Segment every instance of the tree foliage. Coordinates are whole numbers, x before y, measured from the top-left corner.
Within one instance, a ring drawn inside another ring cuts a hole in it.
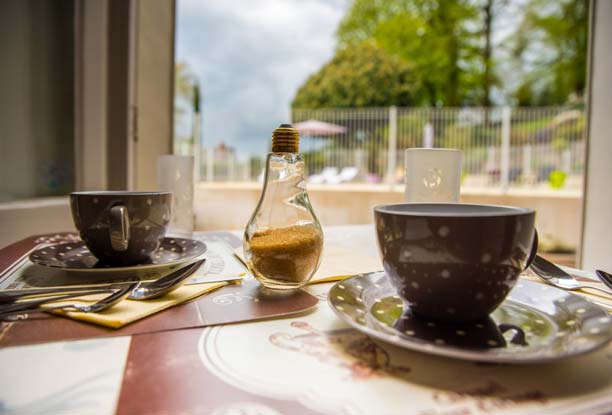
[[[523,19],[517,31],[512,37],[514,57],[521,60],[523,69],[522,81],[513,94],[520,105],[540,105],[561,104],[583,96],[586,85],[586,73],[588,26],[588,0],[562,0],[554,3],[549,0],[531,0],[527,5]]]
[[[193,110],[194,98],[194,89],[197,84],[195,76],[192,72],[187,63],[183,62],[179,62],[175,64],[174,88],[175,100],[175,112],[181,115]]]
[[[491,90],[498,87],[497,102],[512,98],[521,105],[547,105],[565,103],[572,96],[582,97],[586,81],[586,46],[588,31],[588,0],[527,0],[512,34],[501,41],[494,42],[494,27],[498,18],[508,8],[509,0],[354,0],[337,31],[338,47],[334,58],[300,88],[293,103],[293,107],[350,106],[368,106],[389,105],[408,102],[413,106],[442,106],[491,105]],[[367,62],[372,59],[386,64],[381,74]],[[405,68],[406,73],[394,77],[388,68]],[[388,90],[396,88],[402,79],[407,79],[407,85],[400,85],[397,93]],[[512,73],[498,74],[500,66]],[[378,81],[386,85],[384,94]],[[511,53],[495,53],[509,49]],[[371,91],[373,85],[379,91]]]
[[[475,27],[475,20],[478,16],[478,9],[474,4],[466,0],[389,0],[383,1],[355,0],[351,9],[341,23],[337,33],[339,44],[341,48],[366,39],[373,39],[380,47],[412,64],[416,75],[416,100],[418,104],[433,105],[455,106],[478,99],[474,95],[472,85],[477,80],[473,75],[481,70],[477,66],[478,50],[475,44],[477,33],[469,29],[470,24]]]
[[[292,103],[293,108],[331,108],[396,105],[403,106],[412,105],[413,73],[410,65],[399,57],[393,55],[367,42],[356,45],[352,45],[341,50],[335,55],[333,59],[308,79],[304,85],[299,89]]]
[[[175,119],[174,136],[179,140],[189,142],[193,139],[191,130],[192,114],[196,110],[195,105],[199,105],[199,96],[196,104],[195,94],[197,90],[197,80],[187,63],[181,62],[175,63],[174,90],[174,115]]]

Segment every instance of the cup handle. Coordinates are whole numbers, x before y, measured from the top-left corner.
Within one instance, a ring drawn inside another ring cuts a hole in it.
[[[110,237],[112,249],[116,251],[126,251],[128,248],[128,244],[130,236],[129,219],[127,208],[123,205],[116,205],[110,208]]]
[[[530,252],[527,258],[527,260],[525,266],[523,270],[524,272],[530,266],[537,254],[537,250],[539,243],[539,239],[538,234],[536,229],[534,229],[534,235],[532,244]]]

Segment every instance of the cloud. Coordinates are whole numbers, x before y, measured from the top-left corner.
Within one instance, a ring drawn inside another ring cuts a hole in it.
[[[203,145],[209,147],[222,141],[237,148],[239,153],[263,154],[267,151],[272,130],[290,118],[290,102],[300,85],[332,57],[335,46],[335,31],[348,6],[348,0],[251,0],[213,1],[179,0],[177,4],[177,61],[186,62],[200,80],[203,92]]]

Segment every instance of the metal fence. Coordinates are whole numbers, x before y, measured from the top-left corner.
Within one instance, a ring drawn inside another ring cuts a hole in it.
[[[316,120],[321,128],[306,130],[301,133],[300,149],[305,159],[310,182],[335,184],[360,182],[394,184],[403,182],[404,162],[403,149],[415,147],[456,148],[464,151],[463,186],[508,188],[515,186],[532,187],[536,186],[581,188],[585,153],[585,115],[582,109],[563,107],[519,108],[502,107],[496,108],[411,108],[390,107],[386,108],[373,108],[293,110],[292,123],[299,126],[308,121]],[[244,156],[225,149],[202,149],[201,179],[212,181],[260,181],[266,154],[258,156]]]

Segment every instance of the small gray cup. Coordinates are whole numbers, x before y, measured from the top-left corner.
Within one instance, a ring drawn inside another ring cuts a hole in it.
[[[80,233],[81,238],[94,256],[104,263],[119,265],[131,265],[147,261],[151,253],[158,248],[161,240],[165,236],[171,215],[172,192],[90,191],[86,192],[74,192],[70,194],[70,202],[73,219],[75,226]]]

